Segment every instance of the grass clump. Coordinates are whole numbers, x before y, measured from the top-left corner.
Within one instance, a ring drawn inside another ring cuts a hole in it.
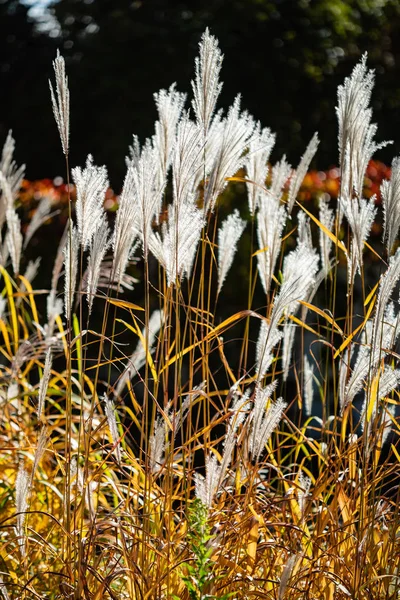
[[[39,263],[26,263],[24,250],[43,221],[52,215],[48,198],[24,234],[15,205],[24,171],[13,160],[14,140],[8,135],[0,164],[2,245],[0,270],[4,289],[0,298],[1,372],[0,405],[0,592],[5,599],[88,599],[312,598],[396,599],[400,590],[398,487],[400,471],[398,409],[398,362],[400,251],[395,249],[400,220],[396,165],[382,188],[384,236],[379,252],[367,242],[378,212],[374,199],[363,198],[363,179],[370,159],[379,146],[369,104],[374,79],[364,57],[338,91],[340,187],[338,205],[322,200],[319,212],[306,209],[296,198],[319,143],[315,133],[296,170],[284,158],[268,167],[275,136],[241,109],[238,96],[225,116],[216,110],[222,57],[217,41],[207,30],[202,38],[193,89],[193,115],[185,109],[186,98],[174,86],[155,95],[158,114],[154,135],[142,145],[134,137],[127,161],[127,172],[115,215],[103,211],[108,185],[107,171],[89,155],[85,167],[70,170],[77,194],[75,206],[69,201],[69,220],[55,256],[51,280],[45,290],[32,287]],[[51,98],[70,178],[69,93],[63,58],[57,55]],[[245,184],[250,202],[225,217],[221,196],[232,179]],[[224,294],[235,286],[248,288],[247,296],[234,298],[238,311],[227,305]],[[374,268],[370,271],[366,252],[375,252]]]

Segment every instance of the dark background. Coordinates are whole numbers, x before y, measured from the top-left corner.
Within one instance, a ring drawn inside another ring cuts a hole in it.
[[[27,177],[33,179],[65,175],[64,163],[57,131],[52,115],[47,81],[52,75],[51,63],[58,47],[66,59],[71,93],[71,165],[83,164],[88,153],[93,153],[96,162],[108,165],[112,186],[120,191],[125,170],[124,158],[134,132],[142,139],[152,135],[156,116],[152,94],[176,81],[179,90],[189,92],[199,40],[206,26],[218,37],[225,58],[222,75],[224,85],[219,105],[227,107],[239,91],[243,97],[243,107],[278,134],[273,160],[286,153],[290,162],[296,164],[313,132],[318,129],[322,141],[315,164],[322,170],[337,162],[336,123],[335,116],[336,88],[351,71],[363,52],[368,51],[370,66],[376,69],[376,87],[373,95],[374,117],[378,124],[378,140],[393,139],[396,144],[376,157],[388,162],[397,154],[400,125],[400,4],[397,0],[232,0],[192,0],[177,2],[169,0],[58,0],[39,12],[15,0],[0,0],[0,146],[11,127],[17,142],[17,161],[27,163]]]

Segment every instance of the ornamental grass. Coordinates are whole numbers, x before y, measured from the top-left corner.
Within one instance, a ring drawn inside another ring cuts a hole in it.
[[[396,599],[400,597],[400,551],[399,482],[400,472],[398,366],[400,251],[396,249],[400,222],[400,159],[394,158],[390,176],[371,194],[372,157],[386,142],[377,141],[370,104],[374,80],[365,55],[337,91],[338,149],[331,154],[340,167],[325,174],[309,170],[320,143],[315,133],[294,169],[284,156],[271,163],[275,134],[242,109],[239,95],[225,113],[217,108],[223,57],[216,39],[207,29],[200,41],[190,99],[173,86],[154,95],[158,116],[153,135],[143,143],[134,137],[126,161],[127,172],[119,197],[112,201],[106,167],[95,164],[96,148],[83,166],[74,166],[74,136],[69,131],[69,90],[64,58],[55,57],[51,99],[66,165],[64,194],[67,198],[68,220],[52,257],[52,274],[38,287],[40,260],[28,261],[30,245],[47,229],[55,207],[45,192],[28,225],[22,222],[20,200],[24,169],[15,164],[12,133],[5,142],[0,163],[1,288],[0,307],[0,595],[6,600],[95,600],[316,599]],[[315,180],[325,183],[316,208],[306,201]]]

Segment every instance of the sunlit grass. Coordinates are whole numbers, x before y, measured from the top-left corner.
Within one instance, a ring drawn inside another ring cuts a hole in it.
[[[398,281],[384,295],[384,275],[394,271],[400,257],[375,239],[373,248],[363,239],[364,261],[358,265],[350,246],[357,237],[347,222],[334,212],[335,227],[329,228],[313,205],[306,204],[307,184],[301,188],[292,215],[286,213],[291,168],[283,160],[266,182],[250,182],[233,160],[232,171],[219,182],[222,150],[207,164],[207,143],[195,137],[208,134],[205,117],[202,126],[187,120],[184,132],[202,152],[191,158],[201,166],[189,186],[177,157],[173,158],[174,187],[163,189],[161,210],[136,216],[123,204],[128,192],[126,181],[118,213],[133,219],[141,245],[126,256],[128,276],[114,238],[98,270],[101,276],[90,315],[87,304],[87,260],[96,247],[92,239],[78,248],[69,223],[54,259],[53,277],[39,289],[18,271],[13,239],[3,243],[0,333],[0,594],[9,599],[183,599],[396,599],[400,591],[400,519],[398,514],[400,463],[396,353],[397,309],[389,307]],[[249,218],[226,282],[219,281],[222,247],[231,252],[243,230],[238,214],[231,222],[231,249],[221,235],[221,216],[232,203],[244,218],[250,210],[236,202],[237,183],[261,188],[257,216]],[[248,157],[246,131],[257,132],[249,117],[237,114],[229,131],[245,138],[242,154]],[[368,354],[370,369],[352,386],[359,358],[375,341],[378,357]],[[134,148],[127,170],[137,194],[136,177],[147,175]],[[183,225],[178,221],[186,209],[175,197],[186,186],[191,189],[189,217]],[[280,209],[283,226],[270,248],[268,227]],[[321,270],[314,247],[329,243],[327,271]],[[10,172],[4,175],[1,202],[5,205],[11,186]],[[204,34],[202,51],[218,52],[215,39]],[[76,249],[77,279],[71,276],[63,292],[62,273],[72,271]],[[287,349],[292,326],[295,330],[293,357]],[[68,138],[63,123],[63,147],[69,159]],[[216,145],[224,131],[214,121]],[[230,181],[225,204],[221,200],[222,187]],[[71,311],[56,302],[71,297]],[[206,195],[217,210],[205,212]],[[115,226],[115,215],[107,215],[107,227]],[[264,234],[259,230],[262,216],[267,215]],[[190,238],[197,222],[200,240]],[[207,185],[211,179],[217,191],[213,197]],[[69,196],[69,210],[74,218],[74,206]],[[271,196],[276,204],[265,209]],[[368,256],[375,268],[369,273]],[[6,224],[12,232],[10,212]]]

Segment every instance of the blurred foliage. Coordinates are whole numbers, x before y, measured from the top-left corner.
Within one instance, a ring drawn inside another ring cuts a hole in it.
[[[60,176],[53,180],[49,179],[30,181],[24,179],[19,195],[19,202],[25,215],[25,220],[30,221],[39,201],[45,197],[49,198],[54,206],[62,210],[63,227],[67,218],[68,187]],[[306,205],[310,203],[316,208],[319,200],[322,196],[326,201],[337,199],[339,191],[339,171],[336,166],[324,171],[311,170],[306,175],[301,186],[297,197],[299,202]],[[390,179],[391,169],[380,161],[371,161],[368,166],[364,183],[363,196],[368,199],[374,194],[380,202],[380,185],[384,179]],[[244,184],[231,182],[220,198],[218,210],[228,214],[233,210],[232,202],[235,202],[235,208],[240,208],[248,211],[247,199]],[[107,210],[113,212],[118,208],[118,195],[110,187],[106,194],[104,205]],[[72,201],[76,197],[74,184],[70,184]],[[243,195],[243,203],[238,207],[237,197]],[[245,177],[244,170],[237,175]],[[250,215],[246,214],[246,218]]]
[[[119,190],[125,171],[124,157],[134,132],[144,139],[152,134],[156,114],[152,94],[176,80],[178,88],[191,94],[186,83],[193,75],[193,61],[201,34],[207,25],[217,37],[226,56],[222,74],[224,84],[220,105],[227,107],[240,89],[243,93],[243,106],[278,134],[274,160],[287,151],[290,163],[296,164],[314,130],[320,131],[323,141],[316,159],[321,169],[337,161],[335,108],[336,88],[350,72],[362,53],[369,51],[369,65],[377,70],[377,84],[372,98],[380,139],[396,138],[396,132],[400,130],[400,39],[399,30],[400,4],[395,0],[234,0],[227,5],[221,0],[214,0],[212,4],[203,0],[178,1],[155,0],[151,2],[120,0],[59,0],[50,7],[56,28],[42,23],[35,27],[27,16],[27,8],[14,0],[0,0],[0,85],[2,90],[0,118],[0,138],[11,126],[28,165],[28,175],[31,179],[65,174],[56,130],[53,123],[46,82],[57,46],[66,57],[71,91],[71,162],[81,165],[90,151],[98,162],[109,166],[112,185]],[[378,156],[387,162],[393,154],[392,148]]]

